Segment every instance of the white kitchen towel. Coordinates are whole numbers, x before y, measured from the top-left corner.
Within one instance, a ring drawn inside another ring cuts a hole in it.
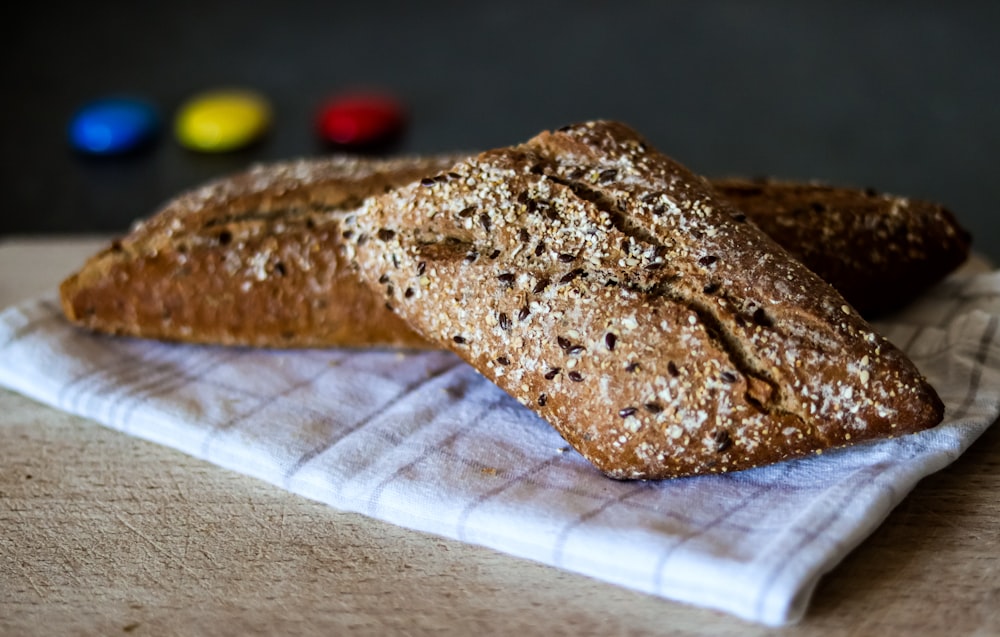
[[[939,392],[947,407],[945,422],[934,430],[739,473],[655,482],[616,482],[603,477],[542,421],[449,353],[335,349],[292,352],[177,345],[92,335],[69,326],[52,296],[11,308],[0,315],[0,384],[50,405],[284,487],[304,496],[403,526],[482,545],[662,597],[726,611],[743,618],[776,626],[800,619],[818,579],[872,532],[920,479],[954,461],[1000,414],[1000,272],[955,275],[913,306],[878,327],[908,353]]]

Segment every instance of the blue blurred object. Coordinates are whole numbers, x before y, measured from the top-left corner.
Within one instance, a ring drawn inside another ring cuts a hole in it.
[[[141,99],[126,97],[110,97],[96,100],[89,103],[76,112],[70,123],[69,130],[70,142],[75,149],[86,154],[107,156],[125,154],[136,150],[152,141],[161,128],[159,114],[152,105]]]

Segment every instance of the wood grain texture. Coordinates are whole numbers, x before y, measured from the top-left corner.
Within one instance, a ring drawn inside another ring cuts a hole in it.
[[[41,405],[0,389],[0,635],[337,635],[435,634],[604,635],[1000,635],[1000,427],[993,426],[953,465],[921,482],[884,524],[821,582],[804,622],[777,632],[718,613],[680,605],[488,550],[404,529],[318,504],[264,483]],[[93,250],[93,244],[44,241],[0,245],[0,272],[19,272],[19,277],[0,276],[0,307],[49,288]]]

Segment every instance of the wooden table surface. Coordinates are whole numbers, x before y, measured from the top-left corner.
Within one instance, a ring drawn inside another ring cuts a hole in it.
[[[680,605],[484,549],[403,529],[306,500],[264,483],[41,405],[0,389],[0,635],[199,635],[390,634],[647,635],[661,634],[762,635],[1000,635],[1000,427],[993,427],[955,464],[921,482],[869,539],[821,581],[804,622],[776,631],[714,612]],[[49,289],[99,245],[91,240],[35,240],[0,244],[0,307]]]

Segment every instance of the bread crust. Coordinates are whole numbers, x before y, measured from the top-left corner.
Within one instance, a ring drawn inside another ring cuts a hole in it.
[[[459,155],[375,160],[346,157],[294,161],[262,166],[183,194],[88,261],[81,270],[64,281],[59,289],[64,312],[71,321],[100,332],[176,341],[230,345],[274,347],[382,346],[427,347],[426,343],[384,307],[348,270],[338,247],[343,240],[339,218],[343,211],[356,207],[366,197],[399,186],[454,164]]]
[[[368,201],[343,224],[354,233],[345,247],[362,280],[432,344],[450,349],[551,424],[597,468],[613,478],[662,478],[745,469],[861,441],[920,430],[939,423],[944,409],[938,397],[907,358],[869,326],[837,292],[765,236],[702,179],[651,148],[632,130],[614,122],[592,122],[540,135],[522,145],[487,152],[438,174]]]
[[[264,347],[391,346],[420,347],[428,346],[354,279],[340,259],[339,211],[356,206],[360,199],[450,167],[461,155],[378,160],[338,157],[262,165],[182,195],[90,260],[61,285],[62,302],[68,319],[95,331],[176,341]],[[732,178],[713,180],[711,185],[777,242],[833,286],[864,316],[871,317],[899,308],[967,259],[970,238],[950,212],[937,204],[865,191],[818,184]]]
[[[728,178],[712,180],[713,187],[778,243],[834,287],[864,316],[871,318],[898,309],[962,264],[969,256],[971,237],[960,225],[952,212],[938,204],[877,192],[871,189],[854,189],[813,182],[802,183],[765,179]]]

